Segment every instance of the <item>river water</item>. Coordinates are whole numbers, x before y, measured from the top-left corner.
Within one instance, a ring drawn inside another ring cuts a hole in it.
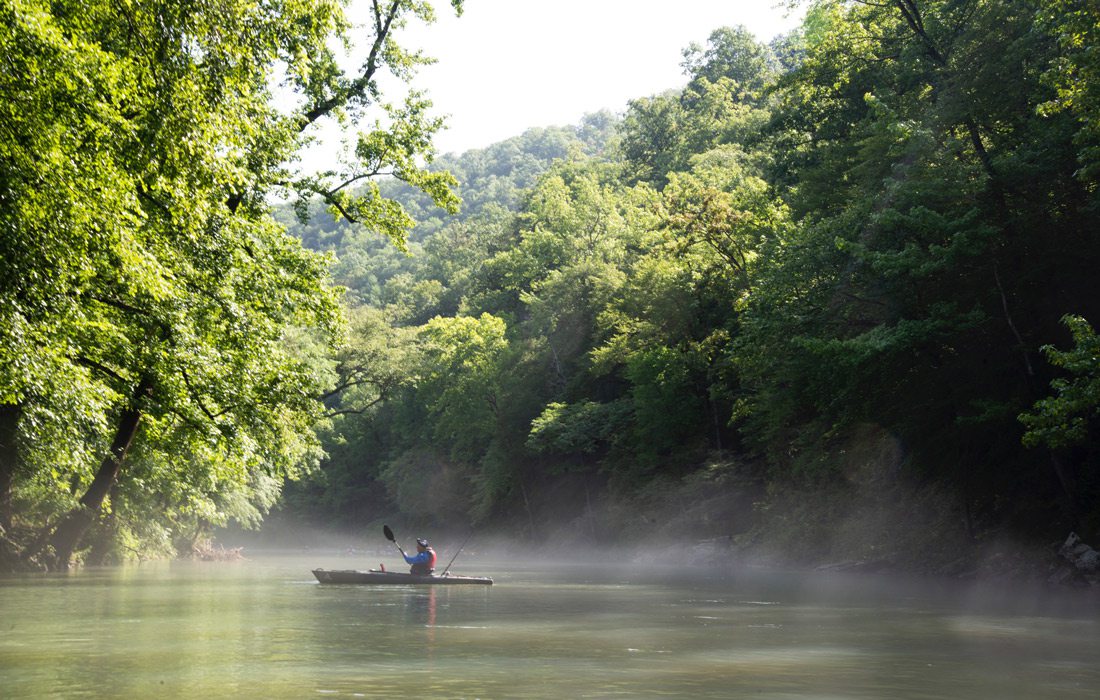
[[[1100,610],[1096,594],[972,587],[948,582],[920,583],[867,576],[742,571],[608,570],[588,564],[520,565],[469,558],[456,573],[494,576],[495,586],[379,587],[317,584],[311,568],[367,568],[379,561],[330,554],[262,555],[233,563],[162,563],[53,575],[0,578],[0,698],[301,698],[336,697],[549,698],[1087,698],[1100,697]]]

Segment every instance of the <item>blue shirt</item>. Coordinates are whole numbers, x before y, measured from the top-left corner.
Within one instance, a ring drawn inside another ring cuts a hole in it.
[[[405,561],[410,564],[428,564],[431,560],[430,556],[428,551],[423,551],[411,556],[407,554],[404,554]]]

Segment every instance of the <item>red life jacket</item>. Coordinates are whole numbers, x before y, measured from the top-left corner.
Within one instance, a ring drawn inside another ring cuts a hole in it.
[[[420,575],[430,575],[433,571],[436,563],[437,555],[431,547],[427,547],[424,552],[428,558],[426,562],[414,564],[410,569],[410,573]]]

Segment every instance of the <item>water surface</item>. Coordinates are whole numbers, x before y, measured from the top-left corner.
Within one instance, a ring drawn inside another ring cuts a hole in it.
[[[1010,590],[866,577],[753,571],[699,572],[689,577],[672,570],[615,570],[582,564],[525,566],[470,559],[456,573],[495,576],[496,586],[418,587],[321,586],[311,577],[311,568],[367,568],[378,561],[335,555],[260,556],[234,563],[168,563],[0,579],[0,696],[7,698],[409,697],[486,698],[1095,698],[1100,692],[1100,624],[1096,596],[1044,590]]]

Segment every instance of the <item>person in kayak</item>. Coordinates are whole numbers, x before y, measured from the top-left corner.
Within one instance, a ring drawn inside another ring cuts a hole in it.
[[[418,537],[417,542],[417,553],[411,556],[402,551],[405,561],[411,565],[410,574],[419,575],[430,575],[434,572],[434,568],[436,561],[436,554],[429,544],[427,540]]]

